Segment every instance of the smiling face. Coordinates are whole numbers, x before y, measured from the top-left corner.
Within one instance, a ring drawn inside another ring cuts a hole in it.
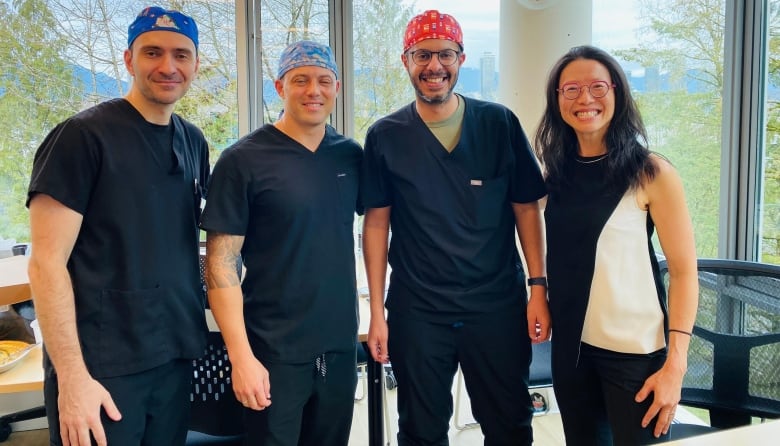
[[[559,89],[564,86],[579,85],[581,89],[579,97],[575,99],[569,99],[558,93],[558,103],[562,119],[573,128],[580,142],[581,150],[588,146],[592,149],[597,147],[606,150],[604,139],[615,112],[615,96],[614,89],[610,87],[608,92],[602,98],[594,98],[589,89],[585,87],[596,81],[606,81],[609,85],[613,83],[607,68],[599,62],[589,59],[576,59],[570,63],[562,70],[558,84]]]
[[[129,94],[136,100],[144,103],[146,107],[158,107],[169,108],[185,95],[197,73],[199,61],[193,41],[180,33],[168,31],[150,31],[139,35],[133,43],[131,48],[125,51],[124,57],[127,70],[133,77],[133,83]]]
[[[276,80],[275,85],[277,91],[284,103],[284,119],[290,119],[297,125],[303,127],[317,127],[326,123],[334,107],[340,84],[333,71],[317,66],[303,66],[292,69],[283,75],[282,79]]]
[[[418,99],[430,105],[444,104],[450,99],[458,79],[459,68],[465,60],[465,54],[461,52],[459,45],[453,41],[442,39],[426,39],[413,46],[405,53],[401,57],[416,93]],[[433,55],[427,65],[417,65],[412,59],[412,52],[419,50],[427,50],[433,52],[437,52],[449,49],[458,52],[457,60],[454,64],[447,66],[442,65],[437,55]]]

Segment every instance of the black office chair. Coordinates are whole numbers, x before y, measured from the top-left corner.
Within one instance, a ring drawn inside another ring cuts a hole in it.
[[[224,446],[241,445],[244,436],[243,407],[237,400],[233,392],[231,380],[231,366],[221,334],[217,332],[208,332],[208,345],[206,353],[203,357],[193,361],[193,378],[191,392],[191,418],[189,430],[186,445],[219,445]]]
[[[751,417],[780,419],[780,266],[752,262],[720,259],[698,259],[699,306],[688,355],[688,370],[683,382],[681,405],[709,410],[711,429],[722,429],[751,424]],[[706,432],[708,427],[674,424],[672,428],[673,439]],[[668,267],[665,261],[660,261],[661,275],[668,288]]]
[[[187,446],[236,446],[241,445],[244,437],[243,407],[237,400],[233,391],[231,377],[232,368],[222,336],[220,332],[209,332],[206,353],[200,358],[193,361],[193,377],[191,391],[191,421],[186,443]],[[208,308],[205,281],[205,255],[200,255],[200,267],[205,303]],[[239,258],[236,267],[240,279],[243,266]]]

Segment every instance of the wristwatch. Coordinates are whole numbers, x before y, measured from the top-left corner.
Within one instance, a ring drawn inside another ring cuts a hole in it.
[[[547,278],[543,276],[539,277],[532,277],[527,279],[527,284],[529,287],[535,285],[547,287]]]

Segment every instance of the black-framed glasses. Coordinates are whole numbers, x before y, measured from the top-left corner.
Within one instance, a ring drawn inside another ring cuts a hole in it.
[[[412,51],[410,51],[409,54],[416,65],[423,66],[427,66],[431,61],[434,54],[438,57],[439,63],[443,66],[449,66],[454,64],[458,60],[459,52],[452,49],[447,49],[440,51],[431,51],[423,49]]]
[[[561,86],[562,87],[556,90],[561,93],[566,99],[573,100],[579,98],[582,92],[583,88],[587,88],[590,95],[594,98],[601,98],[607,95],[610,89],[616,87],[616,84],[611,84],[605,81],[594,81],[587,85],[580,85],[579,83],[573,82],[567,83]]]

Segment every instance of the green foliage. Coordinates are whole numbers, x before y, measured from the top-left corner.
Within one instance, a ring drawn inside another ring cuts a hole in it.
[[[122,95],[126,93],[128,77],[123,60],[128,25],[139,11],[147,5],[145,1],[127,0],[113,2],[104,0],[4,0],[0,5],[0,116],[7,130],[0,136],[0,238],[29,239],[28,217],[25,202],[34,153],[46,134],[57,124],[78,111],[109,98],[98,94],[98,76],[102,74],[116,81],[115,89]],[[200,71],[187,96],[179,102],[175,111],[202,128],[212,150],[212,159],[216,159],[217,151],[237,140],[238,128],[235,34],[233,26],[235,14],[234,2],[192,1],[157,2],[160,6],[184,10],[197,19],[200,33]],[[86,87],[93,93],[85,94],[84,87],[73,76],[74,66],[82,66],[89,75]]]
[[[641,64],[650,73],[664,74],[668,84],[663,86],[651,76],[646,76],[647,92],[636,96],[647,128],[651,150],[665,155],[677,169],[683,181],[688,205],[693,222],[698,257],[718,257],[719,221],[722,102],[721,97],[723,81],[723,56],[725,17],[723,0],[640,0],[640,21],[644,24],[636,31],[641,38],[637,48],[613,51],[620,59]],[[688,85],[696,85],[692,92]]]
[[[414,99],[414,94],[406,71],[401,60],[403,45],[403,35],[406,25],[413,15],[412,6],[404,6],[400,0],[375,1],[371,0],[356,0],[354,6],[355,23],[354,40],[355,98],[354,109],[355,139],[362,143],[369,126],[375,121]],[[375,32],[380,29],[384,32]]]
[[[36,0],[5,2],[0,4],[0,79],[0,119],[7,130],[0,133],[0,229],[0,237],[21,240],[29,240],[28,217],[25,205],[27,187],[35,149],[51,128],[78,109],[78,98],[73,88],[73,78],[60,57],[64,44],[52,30],[56,21],[45,2]]]
[[[767,263],[780,264],[780,103],[774,99],[767,99],[766,132],[763,157],[764,173],[761,203],[763,203],[761,217],[761,245],[760,260]],[[770,6],[768,17],[769,28],[768,57],[767,65],[768,71],[768,83],[773,86],[780,85],[780,2],[769,2]]]

